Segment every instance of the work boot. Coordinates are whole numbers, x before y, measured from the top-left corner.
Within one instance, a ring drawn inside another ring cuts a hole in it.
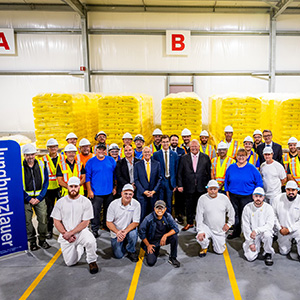
[[[51,246],[45,241],[39,241],[39,246],[44,249],[49,249]]]
[[[180,262],[174,257],[169,257],[169,258],[168,262],[176,268],[179,268],[180,266]]]
[[[205,257],[207,253],[207,249],[208,250],[206,247],[205,249],[201,249],[200,254],[199,252],[199,257]]]
[[[132,253],[128,253],[127,255],[127,258],[131,260],[133,262],[137,262],[138,260],[138,254],[137,256],[136,252]]]
[[[40,249],[37,245],[37,243],[35,242],[30,242],[30,249],[31,251],[35,251],[39,249]]]
[[[98,273],[99,269],[97,264],[96,261],[89,264],[89,270],[91,274],[94,274]]]
[[[272,255],[269,253],[268,252],[265,256],[265,264],[268,266],[272,266],[273,264]]]

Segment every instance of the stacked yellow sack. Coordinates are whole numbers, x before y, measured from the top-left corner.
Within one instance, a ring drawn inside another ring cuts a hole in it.
[[[200,133],[202,129],[202,103],[198,95],[194,93],[189,93],[181,92],[183,93],[170,94],[165,97],[162,101],[161,110],[161,127],[163,134],[171,135],[176,134],[180,137],[183,129],[186,128],[190,130],[192,134],[192,139],[198,139]]]
[[[40,94],[33,98],[33,107],[35,130],[37,148],[46,148],[46,143],[49,138],[54,138],[58,141],[59,147],[63,147],[67,144],[65,139],[68,133],[73,132],[77,135],[79,140],[84,137],[86,137],[86,114],[85,99],[82,94],[53,94],[47,93],[45,94]]]
[[[233,138],[242,144],[245,137],[249,135],[251,136],[256,129],[264,128],[266,115],[262,113],[266,111],[266,103],[260,99],[254,96],[230,94],[230,95],[219,96],[217,95],[210,97],[210,111],[209,130],[216,142],[218,142],[224,138],[224,128],[228,125],[232,125],[234,132]]]

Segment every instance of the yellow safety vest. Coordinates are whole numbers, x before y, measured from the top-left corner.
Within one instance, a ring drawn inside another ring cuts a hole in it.
[[[259,157],[258,154],[257,154],[253,152],[250,156],[249,160],[248,162],[256,167],[256,163],[257,163]]]
[[[186,155],[187,153],[188,155],[188,152],[186,147],[183,143],[180,147],[180,148],[184,149]]]
[[[41,160],[36,158],[39,164],[40,171],[42,179],[41,189],[40,190],[32,191],[27,191],[26,189],[25,178],[24,169],[23,160],[22,163],[22,169],[23,187],[26,192],[29,196],[35,197],[39,196],[40,193],[43,187],[44,181],[45,180],[44,173],[44,161]]]
[[[239,145],[237,140],[232,140],[232,141],[229,148],[227,152],[227,156],[232,157],[234,159],[236,158],[237,152],[239,148]],[[220,142],[225,142],[225,143],[227,142],[223,140]]]
[[[295,157],[291,159],[289,165],[291,173],[291,174],[299,186],[300,184],[300,165],[299,158],[297,157]]]
[[[209,156],[210,160],[212,160],[213,156],[213,152],[214,148],[210,145],[207,145],[206,147],[205,154]],[[204,153],[201,144],[200,146],[200,152]]]
[[[82,162],[81,164],[79,153],[75,158],[75,165],[72,173],[70,166],[69,168],[69,166],[66,162],[64,155],[61,155],[59,165],[61,169],[63,175],[63,179],[65,183],[68,183],[69,178],[73,177],[77,177],[80,179],[81,174]],[[62,196],[68,195],[68,189],[63,187],[62,188]],[[84,195],[84,189],[83,185],[81,186],[80,187],[80,194],[83,195]]]
[[[227,156],[224,161],[222,165],[221,166],[220,157],[216,157],[212,159],[212,168],[213,176],[220,186],[223,185],[224,185],[225,179],[225,177],[226,171],[231,164],[235,163],[235,160],[228,156]],[[222,190],[224,190],[224,186],[223,186]]]
[[[49,178],[49,183],[48,190],[51,190],[59,188],[59,185],[57,181],[56,174],[57,169],[52,160],[49,154],[48,154],[43,157],[44,161],[45,163],[46,161],[46,166],[48,170]],[[59,155],[58,157],[57,164],[59,163],[60,159]]]
[[[152,155],[155,151],[156,152],[160,150],[157,150],[154,144],[154,142],[148,146],[150,147],[150,148],[152,152]]]
[[[120,149],[119,154],[119,155],[121,159],[125,157],[124,148],[124,146]],[[133,151],[136,149],[134,148],[136,147],[132,146]]]

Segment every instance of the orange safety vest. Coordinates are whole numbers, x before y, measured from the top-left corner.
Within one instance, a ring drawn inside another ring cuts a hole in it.
[[[209,156],[210,160],[214,159],[213,158],[213,152],[214,148],[210,145],[207,145],[205,152],[205,154]],[[200,152],[204,153],[201,144],[200,146]]]
[[[232,140],[232,141],[229,148],[227,152],[227,156],[232,157],[234,159],[236,158],[237,152],[239,148],[239,145],[237,140]],[[227,142],[223,140],[220,142],[225,142],[225,143]]]
[[[300,184],[300,165],[299,158],[297,157],[295,157],[291,159],[289,165],[291,173],[291,174],[299,186]]]
[[[59,163],[60,159],[60,156],[58,156],[57,163],[57,165],[55,166],[49,154],[48,154],[43,157],[45,163],[48,170],[49,178],[49,183],[48,190],[51,190],[59,188],[59,185],[57,181],[56,174],[57,169],[56,168]]]
[[[257,155],[254,151],[250,156],[249,160],[248,162],[256,167],[256,163],[257,163],[259,157],[258,154]]]
[[[225,179],[225,175],[228,168],[231,164],[235,163],[235,160],[232,158],[228,156],[227,156],[223,162],[223,163],[221,166],[220,157],[216,157],[212,159],[212,166],[213,178],[218,182],[220,186],[222,185],[224,185]],[[224,190],[224,186],[222,188],[222,190]]]
[[[186,155],[187,153],[188,155],[188,151],[186,150],[188,150],[184,144],[183,144],[179,147],[183,149],[184,149]]]

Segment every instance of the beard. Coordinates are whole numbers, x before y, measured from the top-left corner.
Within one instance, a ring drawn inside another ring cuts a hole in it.
[[[71,199],[75,199],[79,194],[79,191],[71,191],[70,193],[69,191],[69,196]]]
[[[294,201],[296,199],[297,195],[297,193],[294,197],[294,195],[287,195],[287,199],[290,201]]]

